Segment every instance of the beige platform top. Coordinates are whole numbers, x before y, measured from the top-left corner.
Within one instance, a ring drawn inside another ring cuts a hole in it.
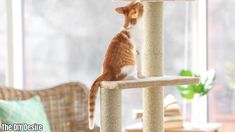
[[[194,0],[139,0],[137,1],[146,2],[144,1],[149,2],[187,2],[196,1]],[[115,2],[119,2],[124,1],[128,2],[135,1],[137,0],[112,0]]]
[[[161,77],[150,77],[142,79],[132,80],[114,81],[105,81],[101,82],[101,86],[102,88],[115,89],[126,89],[139,88],[143,88],[157,86],[168,86],[181,85],[196,84],[200,81],[198,77],[191,77],[173,76],[163,76]]]

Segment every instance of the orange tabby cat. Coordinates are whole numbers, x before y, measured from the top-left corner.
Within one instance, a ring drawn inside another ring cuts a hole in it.
[[[140,67],[136,67],[136,54],[140,53],[140,49],[142,42],[142,35],[140,35],[142,27],[141,26],[141,18],[143,14],[143,6],[141,3],[137,2],[133,2],[123,7],[116,8],[116,12],[117,12],[124,15],[125,17],[123,28],[111,41],[109,45],[108,49],[106,53],[103,65],[103,72],[94,82],[91,88],[88,96],[88,100],[89,128],[93,130],[94,124],[94,116],[96,96],[98,91],[99,86],[101,81],[113,81],[126,79],[130,77],[133,77],[133,74],[139,74],[140,76]],[[139,73],[135,73],[135,71],[137,72]]]

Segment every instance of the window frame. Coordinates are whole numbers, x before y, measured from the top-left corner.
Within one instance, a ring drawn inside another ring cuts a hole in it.
[[[6,85],[9,86],[17,88],[23,88],[23,41],[23,11],[22,0],[8,0],[6,1],[7,23],[7,61],[6,80]]]
[[[192,66],[192,70],[197,73],[205,73],[208,69],[208,63],[207,65],[208,59],[208,53],[207,44],[208,46],[207,37],[208,39],[207,30],[207,0],[196,0],[191,9],[192,10],[192,14],[191,19],[193,20],[192,23],[193,27],[192,25],[192,48],[191,46],[192,56],[191,60]],[[203,114],[200,114],[200,117],[195,117],[198,119],[192,119],[191,118],[192,122],[196,121],[201,123],[202,125],[207,123],[208,121],[208,108],[207,110],[208,104],[208,98],[206,94],[205,96],[201,97],[202,98],[196,101],[200,101],[200,103],[193,104],[191,105],[196,105],[200,104],[200,106],[192,106],[192,108],[200,108],[200,109],[196,111]]]

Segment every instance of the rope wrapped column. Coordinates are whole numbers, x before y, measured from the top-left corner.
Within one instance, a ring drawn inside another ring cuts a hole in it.
[[[121,116],[122,118],[121,111],[121,90],[117,89],[113,90],[102,88],[101,87],[100,98],[100,102],[101,122],[101,126],[100,131],[103,132],[120,132],[122,131],[122,127]]]
[[[143,69],[142,71],[145,76],[162,76],[163,74],[163,69],[164,65],[163,58],[163,2],[149,2],[146,0],[144,3],[144,32],[145,40],[143,54]],[[164,131],[163,116],[164,115],[163,108],[163,100],[164,92],[163,87],[156,86],[152,86],[155,88],[150,88],[144,89],[143,96],[143,128],[144,132],[162,132]]]

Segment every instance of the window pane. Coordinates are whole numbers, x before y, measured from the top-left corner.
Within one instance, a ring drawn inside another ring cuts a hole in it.
[[[5,0],[0,0],[0,23],[1,21],[0,28],[0,84],[5,84],[5,80],[6,76],[5,77],[6,65],[6,38],[7,36],[6,25],[7,27],[6,22],[6,8],[5,4],[6,6]]]
[[[110,38],[114,35],[114,33],[120,29],[121,23],[121,17],[113,11],[115,4],[108,0],[105,2],[99,2],[94,4],[93,1],[78,1],[70,0],[66,1],[56,0],[52,1],[42,0],[38,1],[28,0],[24,2],[24,18],[25,24],[24,28],[25,40],[25,64],[26,86],[31,87],[42,87],[49,86],[68,81],[76,81],[78,80],[87,84],[91,84],[94,79],[99,75],[101,69],[103,56]]]
[[[33,0],[26,0],[24,4],[24,58],[25,62],[24,66],[25,78],[25,87],[30,88],[43,88],[59,84],[70,81],[79,81],[84,83],[89,87],[100,73],[102,65],[104,54],[111,38],[119,31],[122,25],[123,17],[114,11],[114,8],[124,3],[115,3],[110,0],[105,0],[101,2],[95,2],[90,0],[82,1],[68,0],[64,1],[60,0],[56,0],[52,1],[44,0],[37,1]],[[166,4],[165,13],[165,42],[165,68],[166,74],[177,74],[183,68],[183,64],[184,32],[185,6],[182,2],[177,4]],[[123,120],[124,126],[132,124],[134,120],[132,116],[133,109],[138,109],[142,108],[142,90],[126,90],[123,93]],[[179,98],[179,93],[174,89],[170,88],[166,89],[166,93],[172,93]],[[96,116],[97,120],[99,117],[97,114]]]
[[[234,8],[235,4],[234,0],[209,0],[209,19],[208,23],[209,29],[208,28],[209,34],[209,48],[208,46],[209,54],[209,67],[216,68],[217,74],[216,84],[214,88],[211,92],[209,96],[209,117],[210,121],[215,121],[223,123],[223,126],[221,132],[227,132],[231,131],[235,129],[235,105],[234,101],[235,97],[235,87],[234,83],[235,71],[235,58],[234,54],[235,48],[235,40],[234,36],[235,32],[234,25],[235,20],[234,13],[235,9]]]
[[[190,21],[188,19],[190,19],[190,18],[185,18],[186,17],[186,4],[185,3],[172,3],[172,2],[165,4],[165,10],[164,14],[165,14],[165,34],[164,38],[165,38],[165,54],[164,54],[164,57],[165,57],[165,73],[166,75],[178,75],[181,69],[185,68],[190,70],[190,66],[189,63],[185,66],[185,63],[189,62],[189,60],[186,61],[184,56],[184,50],[185,50],[185,38],[186,36],[189,36],[190,33],[191,32],[187,31],[185,33],[186,23],[185,23],[185,19],[187,19],[188,26],[190,26]],[[179,103],[182,103],[182,98],[180,96],[179,92],[175,89],[175,87],[170,87],[165,89],[165,94],[172,94],[177,97],[177,99],[179,101]],[[188,53],[190,53],[190,50],[191,43],[190,43],[190,38],[187,38],[188,40],[187,41],[188,42]],[[190,54],[188,54],[188,58],[190,58]],[[190,29],[190,27],[187,28]],[[190,6],[189,4],[188,6]],[[188,35],[185,35],[188,34]]]

